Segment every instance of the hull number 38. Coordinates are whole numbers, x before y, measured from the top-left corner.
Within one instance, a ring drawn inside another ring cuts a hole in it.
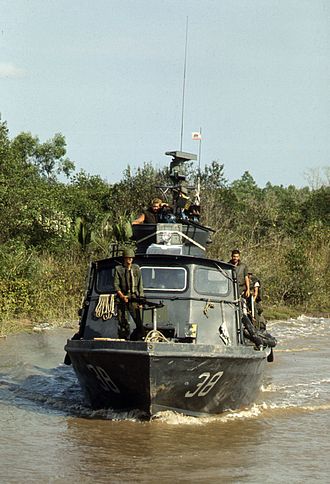
[[[203,372],[205,373],[200,374],[198,378],[202,380],[196,384],[196,388],[186,392],[185,395],[186,398],[190,398],[195,396],[202,397],[206,396],[213,388],[225,372],[221,371],[216,373],[212,374],[208,372]]]
[[[111,391],[115,393],[120,393],[120,391],[116,384],[114,383],[108,374],[103,368],[99,366],[95,366],[91,364],[86,364],[87,368],[92,372],[93,372],[98,381],[102,388],[107,391]]]

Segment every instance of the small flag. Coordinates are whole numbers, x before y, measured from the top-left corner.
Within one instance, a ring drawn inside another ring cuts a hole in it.
[[[199,140],[203,139],[201,137],[201,133],[199,132],[193,132],[192,135],[192,140]]]

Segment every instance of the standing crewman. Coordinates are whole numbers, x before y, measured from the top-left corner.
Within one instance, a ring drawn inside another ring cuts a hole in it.
[[[143,339],[144,335],[144,331],[142,317],[142,307],[138,300],[140,298],[144,296],[142,276],[140,268],[137,264],[133,264],[133,260],[135,255],[134,250],[130,248],[126,248],[123,252],[123,264],[115,267],[114,282],[114,288],[119,298],[118,317],[118,334],[119,338],[129,339],[130,333],[130,326],[128,320],[128,314],[130,314],[135,322],[136,328],[131,335],[133,340]]]
[[[231,251],[231,259],[229,263],[235,266],[237,279],[239,288],[239,295],[243,295],[243,297],[248,298],[250,295],[250,281],[248,275],[248,269],[246,265],[240,259],[240,252],[237,248]]]

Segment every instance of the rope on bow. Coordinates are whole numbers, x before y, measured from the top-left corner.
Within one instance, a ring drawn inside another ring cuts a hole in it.
[[[111,319],[112,317],[116,315],[115,306],[115,295],[113,294],[103,294],[99,296],[99,297],[97,305],[95,309],[95,316],[98,318],[105,320]]]

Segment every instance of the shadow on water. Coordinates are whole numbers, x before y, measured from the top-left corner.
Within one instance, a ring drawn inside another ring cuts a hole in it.
[[[139,418],[132,412],[115,413],[107,410],[93,411],[86,403],[76,376],[71,366],[63,365],[65,340],[73,335],[71,330],[56,329],[36,334],[23,334],[11,336],[1,342],[0,363],[0,404],[20,407],[27,411],[35,412],[58,413],[63,415],[90,418],[110,419]]]
[[[143,414],[138,411],[130,411],[116,412],[108,409],[94,410],[87,405],[73,369],[65,365],[61,365],[55,368],[49,369],[34,366],[32,367],[24,365],[24,372],[31,373],[25,377],[16,378],[12,375],[0,374],[0,403],[10,403],[11,406],[22,407],[25,411],[50,413],[51,412],[68,416],[91,419],[114,420],[132,419],[135,420],[144,420]],[[22,367],[19,372],[23,371]]]

